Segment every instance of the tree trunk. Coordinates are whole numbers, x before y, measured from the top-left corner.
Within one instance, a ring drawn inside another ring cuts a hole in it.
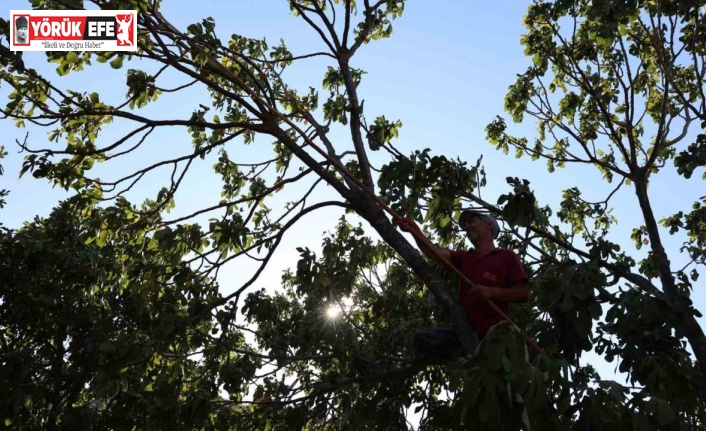
[[[635,189],[646,227],[654,260],[657,266],[663,290],[669,302],[672,307],[679,306],[677,299],[680,294],[674,282],[670,262],[662,244],[657,223],[649,199],[647,188],[647,180],[635,181]],[[680,310],[683,316],[681,329],[692,347],[703,379],[706,380],[706,336],[695,317],[686,310]],[[700,391],[702,399],[706,399],[706,383],[703,383]]]

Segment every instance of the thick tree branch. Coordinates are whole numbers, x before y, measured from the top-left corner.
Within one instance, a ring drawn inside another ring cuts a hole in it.
[[[362,181],[370,190],[375,191],[375,186],[371,172],[371,168],[361,131],[362,127],[361,123],[362,111],[362,107],[358,98],[356,85],[349,65],[349,58],[347,55],[339,56],[339,64],[344,80],[348,97],[350,109],[350,129],[354,147],[356,152],[360,171],[362,175]]]

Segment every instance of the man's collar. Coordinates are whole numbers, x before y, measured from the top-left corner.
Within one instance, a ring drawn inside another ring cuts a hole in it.
[[[503,249],[499,247],[496,247],[490,251],[489,252],[484,254],[483,256],[487,256],[488,255],[493,254],[502,250],[504,250]],[[480,253],[477,249],[473,248],[469,248],[468,252],[476,254],[478,254]]]

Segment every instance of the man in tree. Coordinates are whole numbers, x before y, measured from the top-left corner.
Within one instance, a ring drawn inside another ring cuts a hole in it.
[[[501,321],[502,317],[490,306],[489,301],[493,301],[501,310],[507,314],[510,302],[525,302],[528,298],[525,272],[518,256],[513,251],[497,248],[494,242],[500,231],[498,223],[492,216],[471,210],[464,210],[459,218],[459,224],[466,233],[474,247],[470,250],[452,250],[441,248],[432,250],[415,236],[415,241],[425,255],[444,264],[450,264],[462,271],[464,275],[477,286],[472,288],[464,279],[459,281],[459,299],[471,324],[481,340],[491,327]],[[418,371],[430,364],[442,364],[461,354],[461,342],[454,329],[437,328],[416,331],[414,337],[414,355],[413,368]],[[395,222],[403,231],[423,234],[415,222],[408,218],[401,218]]]

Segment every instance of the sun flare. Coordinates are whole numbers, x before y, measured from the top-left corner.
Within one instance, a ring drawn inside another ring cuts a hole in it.
[[[330,319],[334,319],[338,317],[340,315],[341,311],[340,307],[339,307],[335,305],[331,305],[333,306],[329,306],[326,312],[327,317]]]

